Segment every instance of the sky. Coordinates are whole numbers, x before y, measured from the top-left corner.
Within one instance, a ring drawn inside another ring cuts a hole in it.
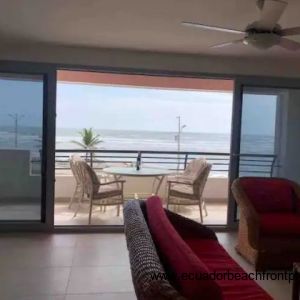
[[[231,125],[232,103],[232,93],[209,92],[195,91],[124,87],[116,86],[63,83],[59,83],[57,90],[57,128],[79,128],[92,127],[96,129],[133,130],[166,131],[177,131],[177,116],[181,116],[182,124],[186,125],[185,132],[192,132],[221,133],[229,133]]]
[[[20,80],[18,79],[14,80],[0,79],[0,126],[12,126],[14,121],[9,115],[13,114],[18,114],[20,126],[31,126],[38,127],[42,126],[43,110],[43,81]]]
[[[231,127],[232,103],[232,94],[228,93],[197,91],[142,88],[66,83],[58,83],[57,90],[57,128],[74,128],[79,129],[92,127],[96,129],[166,131],[173,132],[177,131],[177,116],[181,116],[182,123],[186,125],[185,132],[230,133]],[[0,126],[13,126],[13,119],[8,115],[16,113],[22,116],[19,126],[42,126],[43,96],[43,81],[0,79]],[[276,97],[269,95],[255,95],[246,93],[243,98],[242,123],[242,133],[249,134],[274,135],[274,122],[276,115]]]

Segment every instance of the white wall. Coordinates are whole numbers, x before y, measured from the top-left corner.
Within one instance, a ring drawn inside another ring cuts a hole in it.
[[[160,53],[143,52],[122,50],[102,49],[75,47],[56,46],[44,44],[17,45],[9,44],[2,44],[0,48],[0,60],[12,60],[42,62],[73,64],[91,66],[133,68],[137,68],[153,70],[158,70],[196,72],[236,75],[258,75],[284,77],[294,77],[299,78],[300,61],[283,59],[269,58],[267,54],[263,56],[255,58],[248,58],[213,56],[187,55]]]

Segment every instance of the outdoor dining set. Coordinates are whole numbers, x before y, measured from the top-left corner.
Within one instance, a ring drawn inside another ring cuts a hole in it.
[[[70,158],[70,167],[76,183],[74,191],[69,203],[69,208],[74,205],[77,205],[75,210],[74,217],[76,217],[85,199],[89,201],[88,224],[91,224],[93,207],[95,205],[100,206],[100,209],[105,211],[107,206],[117,206],[117,216],[120,216],[120,208],[126,200],[124,196],[124,186],[126,183],[125,177],[153,177],[152,191],[151,195],[157,195],[166,177],[166,204],[168,209],[170,205],[180,206],[178,205],[191,205],[199,207],[200,217],[200,222],[203,222],[203,210],[207,216],[207,212],[205,202],[202,196],[205,185],[211,169],[211,165],[206,160],[201,158],[191,160],[187,165],[183,172],[175,172],[171,170],[160,168],[146,167],[138,168],[130,166],[114,167],[107,167],[102,169],[99,176],[96,172],[82,157],[73,154]],[[137,192],[133,198],[139,198]]]

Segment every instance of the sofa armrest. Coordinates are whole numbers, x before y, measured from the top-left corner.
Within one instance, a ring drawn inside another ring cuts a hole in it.
[[[214,231],[203,225],[190,219],[189,219],[165,209],[165,211],[170,221],[178,233],[183,237],[187,237],[191,236],[199,238],[208,239],[212,239],[217,240],[216,233],[215,235]],[[148,222],[147,218],[146,207],[146,202],[144,201],[139,201],[139,203],[145,219],[147,223]]]
[[[242,217],[244,217],[247,225],[248,231],[249,242],[251,246],[255,249],[259,249],[259,225],[260,223],[259,216],[246,194],[241,186],[240,181],[239,179],[236,179],[233,183],[231,188],[232,190],[233,195],[236,201],[240,208]]]
[[[192,237],[196,237],[202,239],[210,239],[217,240],[216,234],[215,234],[213,230],[210,229],[204,225],[187,218],[175,213],[165,209],[166,214],[172,224],[176,230],[183,238]]]

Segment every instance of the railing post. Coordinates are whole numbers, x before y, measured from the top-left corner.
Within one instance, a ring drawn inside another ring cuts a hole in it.
[[[270,175],[270,177],[273,177],[274,168],[276,159],[278,158],[276,157],[278,156],[274,155],[271,166]]]
[[[93,167],[93,153],[91,150],[90,155],[90,165],[92,169]]]
[[[186,153],[185,156],[184,165],[184,169],[186,169],[187,165],[188,157],[188,153]]]
[[[138,165],[139,169],[141,167],[142,157],[142,151],[138,151],[137,153],[136,164],[135,164],[137,168]]]

